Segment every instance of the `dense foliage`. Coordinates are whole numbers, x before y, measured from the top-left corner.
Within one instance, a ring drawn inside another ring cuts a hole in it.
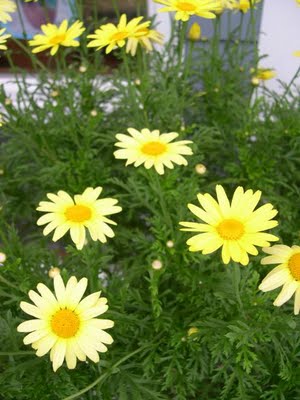
[[[221,183],[230,195],[238,185],[263,192],[262,202],[271,202],[279,211],[279,226],[273,230],[286,245],[299,244],[300,146],[299,94],[294,86],[284,87],[285,94],[280,96],[252,84],[250,68],[257,68],[258,59],[255,42],[250,51],[237,44],[239,29],[228,33],[227,52],[219,51],[218,24],[223,15],[215,23],[215,35],[207,42],[187,43],[186,61],[181,63],[182,23],[174,23],[173,37],[164,51],[147,53],[139,49],[136,58],[119,51],[120,66],[112,71],[104,70],[98,53],[83,49],[73,56],[67,69],[63,68],[66,49],[57,56],[59,70],[38,69],[39,83],[35,88],[26,84],[26,74],[15,69],[18,86],[18,101],[10,105],[2,88],[0,100],[6,112],[1,130],[1,166],[0,186],[1,200],[0,249],[7,257],[0,270],[0,398],[4,400],[120,399],[232,400],[236,399],[295,400],[300,398],[299,317],[293,315],[292,301],[277,309],[271,304],[277,293],[261,293],[257,287],[271,267],[260,265],[262,251],[245,267],[232,263],[225,267],[218,252],[210,255],[189,252],[186,241],[190,235],[179,230],[179,222],[193,220],[186,203],[195,203],[197,192],[214,194],[216,184]],[[60,267],[63,278],[86,276],[89,280],[88,292],[102,290],[109,302],[107,317],[116,321],[111,333],[115,341],[98,363],[80,363],[75,371],[70,371],[64,366],[54,374],[48,354],[40,359],[22,342],[23,336],[16,331],[16,325],[28,317],[19,309],[19,301],[26,300],[28,291],[42,281],[52,289],[52,280],[47,273],[52,266]],[[38,203],[46,198],[46,193],[64,190],[71,194],[81,193],[88,186],[102,186],[104,196],[118,199],[124,211],[113,218],[118,224],[114,229],[116,236],[104,245],[91,241],[79,252],[67,235],[55,244],[36,225]],[[160,177],[153,169],[124,167],[124,162],[113,157],[116,133],[125,133],[128,127],[158,129],[164,132],[180,132],[180,139],[192,139],[194,156],[188,157],[188,167],[177,166]],[[197,173],[195,167],[200,163],[206,166],[205,174]],[[163,263],[158,271],[151,266],[156,259]],[[80,65],[87,66],[87,71],[79,72]],[[198,328],[191,335],[190,327]]]

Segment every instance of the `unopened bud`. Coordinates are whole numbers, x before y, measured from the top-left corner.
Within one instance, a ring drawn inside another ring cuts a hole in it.
[[[154,260],[152,263],[152,268],[156,270],[160,270],[163,266],[162,262],[159,260]]]
[[[0,263],[4,263],[6,260],[6,254],[2,252],[0,252]]]
[[[51,267],[49,271],[48,270],[48,274],[50,278],[54,278],[56,276],[60,274],[60,269],[57,267]]]
[[[201,29],[200,25],[196,22],[194,22],[191,27],[188,33],[188,39],[192,41],[198,41],[200,39],[201,35]]]
[[[191,327],[191,329],[190,327],[187,333],[189,337],[190,336],[199,332],[199,329],[196,327]]]
[[[202,175],[206,173],[207,169],[205,165],[203,164],[197,164],[195,167],[195,169],[196,173]]]
[[[92,110],[90,113],[91,116],[96,117],[98,114],[96,110]]]

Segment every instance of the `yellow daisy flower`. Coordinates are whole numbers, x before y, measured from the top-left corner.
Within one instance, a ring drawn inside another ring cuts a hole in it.
[[[114,237],[114,233],[108,224],[118,225],[113,221],[105,216],[119,212],[123,209],[116,205],[119,201],[111,198],[97,199],[102,191],[102,187],[93,188],[89,187],[80,195],[78,194],[74,196],[74,199],[64,191],[60,191],[56,194],[47,193],[47,196],[52,202],[44,201],[40,202],[37,210],[43,212],[47,213],[37,220],[38,225],[47,225],[44,229],[43,234],[46,235],[54,231],[53,240],[55,242],[65,235],[70,229],[71,238],[78,250],[82,249],[85,243],[86,236],[85,227],[89,232],[93,241],[98,240],[103,243],[107,241],[106,236],[110,238]]]
[[[216,17],[214,13],[220,10],[221,0],[201,0],[203,1],[195,0],[188,0],[184,1],[178,0],[153,0],[157,3],[165,5],[166,6],[158,10],[160,12],[176,12],[175,17],[176,20],[188,21],[192,15],[196,15],[205,18],[212,19]]]
[[[164,174],[164,166],[172,169],[174,168],[173,163],[180,165],[186,165],[188,164],[186,160],[182,155],[192,155],[193,153],[191,149],[186,145],[193,142],[186,140],[170,143],[180,135],[174,132],[160,134],[159,130],[150,131],[149,129],[142,129],[140,132],[132,128],[128,128],[129,135],[117,134],[116,137],[119,141],[114,145],[121,148],[113,153],[116,159],[127,159],[126,166],[132,164],[136,167],[142,164],[148,169],[154,166],[155,170],[161,175]]]
[[[254,72],[253,79],[256,79],[261,82],[262,81],[268,80],[273,78],[277,75],[275,71],[273,69],[267,68],[259,68],[255,71],[253,68],[251,71],[253,74]]]
[[[269,255],[261,260],[261,264],[265,265],[270,264],[279,264],[264,278],[259,287],[259,289],[265,292],[276,289],[281,286],[283,286],[281,292],[277,297],[273,304],[279,307],[289,300],[295,292],[294,314],[298,316],[300,309],[300,247],[295,245],[291,247],[284,245],[276,245],[272,247],[262,249]]]
[[[29,46],[36,46],[31,52],[36,53],[41,52],[51,48],[50,53],[53,57],[57,52],[60,46],[71,47],[78,47],[80,44],[78,40],[76,40],[84,31],[85,29],[82,22],[77,20],[68,28],[68,22],[65,18],[59,26],[50,23],[40,26],[43,34],[39,34],[35,35],[33,39],[29,41]]]
[[[141,30],[140,36],[143,36],[143,30],[148,28],[150,24],[150,20],[141,24],[140,23],[143,17],[138,17],[133,19],[127,23],[127,17],[124,13],[120,18],[120,20],[117,26],[111,23],[106,24],[101,26],[93,34],[86,36],[94,40],[88,43],[87,47],[97,47],[97,51],[106,46],[106,52],[107,54],[117,47],[121,48],[125,45],[126,41],[129,37],[133,37],[137,34],[137,30]]]
[[[14,1],[10,0],[0,0],[0,22],[2,23],[6,23],[10,21],[12,21],[12,16],[11,18],[10,13],[14,13],[16,10],[16,5]]]
[[[6,29],[7,28],[2,28],[4,29],[0,29],[0,50],[7,50],[6,42],[9,37],[10,39],[11,35],[9,34],[4,34],[4,33]]]
[[[41,283],[37,284],[37,291],[30,290],[28,294],[34,305],[23,301],[19,304],[22,310],[35,318],[21,323],[17,328],[17,332],[25,332],[29,334],[23,338],[24,345],[31,345],[39,358],[50,352],[50,359],[53,365],[53,370],[56,371],[63,363],[65,358],[68,369],[75,369],[78,359],[85,362],[87,357],[95,363],[99,362],[98,352],[107,352],[106,344],[112,344],[113,338],[104,329],[112,328],[115,324],[111,320],[95,318],[107,311],[107,299],[100,296],[100,292],[93,293],[82,299],[87,286],[88,281],[85,277],[78,281],[75,276],[71,277],[65,286],[59,273],[54,278],[54,284],[55,296],[48,287]]]
[[[244,13],[249,12],[247,11],[251,8],[251,4],[250,0],[238,0],[235,4],[234,2],[231,8],[237,10],[238,10]],[[254,5],[260,2],[260,0],[252,0],[252,5]]]
[[[269,242],[278,240],[277,236],[261,232],[277,226],[278,222],[271,219],[278,213],[270,203],[265,204],[254,211],[254,210],[260,199],[261,195],[260,191],[245,190],[239,186],[235,191],[230,205],[230,203],[222,185],[217,185],[216,190],[218,202],[209,194],[198,194],[197,197],[202,208],[196,206],[192,204],[187,204],[190,211],[206,223],[184,222],[180,222],[183,231],[202,232],[188,239],[189,250],[193,252],[200,251],[204,254],[208,254],[213,252],[222,247],[222,258],[224,263],[228,264],[230,259],[243,265],[247,265],[249,261],[248,253],[257,256],[258,252],[255,246],[265,247],[270,246]]]
[[[136,30],[136,31],[133,35],[128,38],[126,49],[126,52],[132,54],[130,55],[135,56],[138,44],[140,44],[149,52],[153,50],[153,47],[152,42],[159,43],[157,44],[162,44],[163,42],[163,38],[164,36],[162,34],[155,30],[144,27],[145,28],[140,28]]]

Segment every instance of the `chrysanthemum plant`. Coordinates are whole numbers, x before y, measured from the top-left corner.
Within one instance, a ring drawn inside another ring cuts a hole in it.
[[[170,38],[164,37],[156,20],[141,12],[140,1],[133,17],[120,12],[117,1],[113,1],[116,17],[112,20],[100,18],[95,2],[92,14],[83,20],[82,2],[76,0],[73,20],[42,24],[40,32],[26,42],[10,38],[5,26],[0,29],[0,60],[6,56],[18,88],[17,99],[11,98],[5,86],[1,88],[0,229],[0,397],[13,400],[130,399],[226,400],[239,399],[291,400],[299,397],[298,341],[300,298],[299,160],[300,156],[299,92],[294,84],[297,74],[280,95],[268,91],[264,82],[275,77],[276,65],[268,65],[257,48],[256,16],[264,2],[243,0],[156,0],[159,11],[172,21]],[[28,84],[25,72],[15,65],[9,40],[14,40],[30,61],[38,84]],[[3,24],[14,19],[22,1],[0,0],[0,20]],[[206,39],[201,25],[204,19],[210,21],[214,34]]]

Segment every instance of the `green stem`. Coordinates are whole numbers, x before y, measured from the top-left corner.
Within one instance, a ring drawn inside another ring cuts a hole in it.
[[[296,80],[300,72],[300,66],[299,66],[296,72],[286,88],[282,96],[283,99],[286,99],[286,96],[288,93],[295,80]]]
[[[182,22],[181,26],[180,27],[179,37],[178,52],[178,61],[177,76],[179,75],[181,68],[184,55],[185,44],[187,29],[188,25],[187,22]]]
[[[20,291],[19,287],[18,287],[11,283],[7,280],[1,275],[0,276],[0,281],[10,287],[16,290]]]
[[[243,304],[241,299],[239,285],[240,285],[241,275],[240,267],[235,263],[233,265],[232,281],[235,295],[238,303],[241,310],[243,309]]]
[[[131,104],[133,109],[136,114],[137,120],[139,120],[140,119],[141,111],[139,108],[137,100],[136,92],[134,87],[128,60],[129,55],[126,53],[126,49],[122,48],[122,58],[126,76],[128,87],[130,103]]]
[[[172,221],[170,217],[170,212],[169,214],[168,209],[163,193],[163,188],[162,188],[160,180],[156,171],[150,171],[149,176],[150,174],[150,179],[152,182],[152,186],[154,190],[158,197],[162,213],[166,224],[169,228],[171,234],[173,231],[173,225]]]
[[[17,0],[16,3],[17,7],[17,11],[19,19],[21,24],[23,37],[26,41],[27,39],[27,33],[25,27],[24,21],[23,20],[19,2],[21,0]]]
[[[31,355],[36,353],[33,351],[20,351],[16,352],[0,352],[0,356],[14,356]]]
[[[120,8],[117,0],[112,0],[112,4],[116,15],[119,19],[120,17]]]
[[[109,372],[106,372],[89,385],[84,388],[73,395],[67,397],[62,400],[71,400],[76,398],[87,392],[95,386],[104,381],[108,376],[109,378]],[[120,360],[112,366],[111,370],[113,371],[120,365],[129,359],[143,350],[149,346],[144,346],[127,355]]]

